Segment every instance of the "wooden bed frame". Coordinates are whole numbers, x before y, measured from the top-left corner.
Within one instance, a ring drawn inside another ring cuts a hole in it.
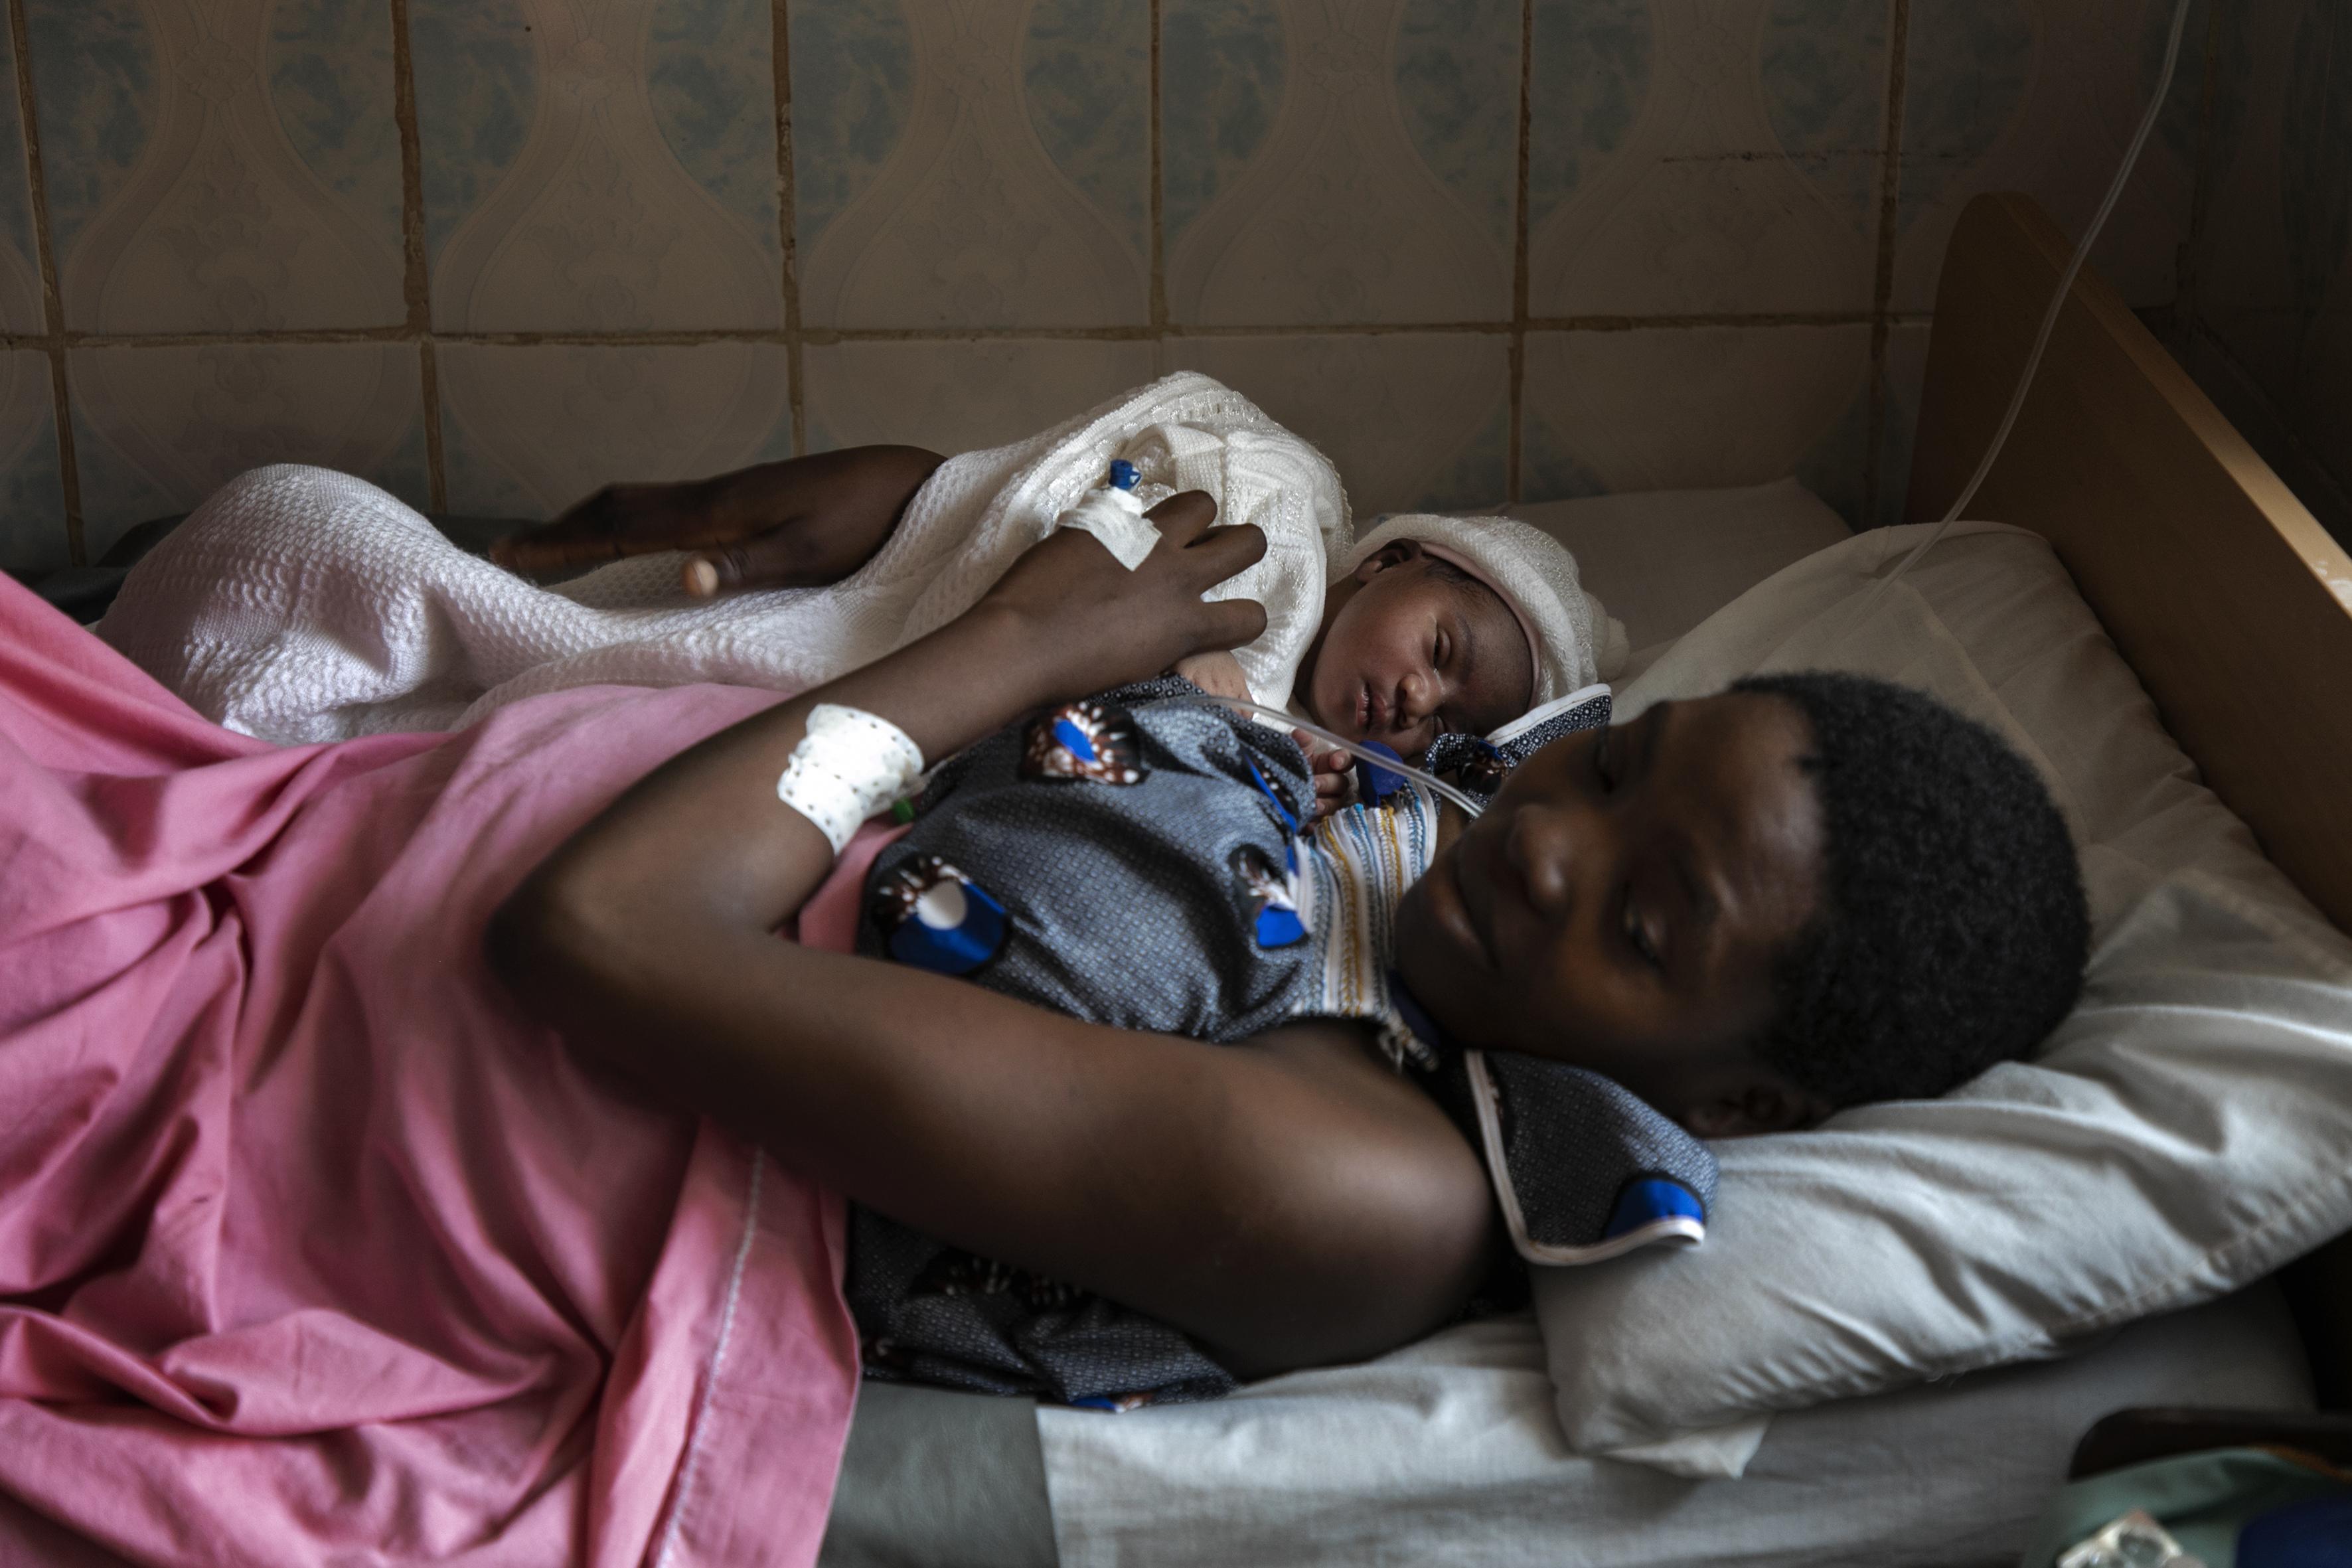
[[[2107,285],[2086,268],[2075,284],[2011,437],[1968,514],[2031,529],[2048,540],[2207,783],[2252,829],[2265,852],[2339,928],[2352,932],[2352,553],[2335,542]],[[2073,246],[2030,197],[1994,193],[1969,205],[1949,244],[1939,287],[1906,507],[1910,521],[1939,519],[1983,457]],[[2352,1237],[2342,1238],[2285,1274],[2325,1405],[2352,1408]]]

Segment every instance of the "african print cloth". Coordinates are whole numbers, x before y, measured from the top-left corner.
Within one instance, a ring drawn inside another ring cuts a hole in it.
[[[1506,1227],[1522,1258],[1587,1262],[1670,1234],[1696,1240],[1714,1189],[1714,1163],[1702,1146],[1634,1097],[1597,1076],[1535,1058],[1456,1050],[1406,996],[1392,970],[1397,902],[1435,858],[1439,821],[1434,799],[1406,790],[1381,806],[1353,805],[1307,829],[1300,815],[1313,790],[1304,754],[1288,736],[1201,702],[1197,688],[1169,679],[1033,715],[950,761],[924,793],[911,830],[876,858],[859,951],[940,971],[1088,1021],[1232,1044],[1300,1016],[1344,1016],[1373,1021],[1390,1058],[1424,1088],[1487,1160]],[[853,1207],[846,1295],[859,1323],[868,1374],[1111,1408],[1222,1395],[1234,1380],[1179,1331],[1087,1291],[943,1245],[863,1207]]]

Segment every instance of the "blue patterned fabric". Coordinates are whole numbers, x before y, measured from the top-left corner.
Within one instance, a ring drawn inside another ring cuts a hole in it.
[[[1304,754],[1287,736],[1219,710],[1152,701],[1198,689],[1175,679],[1105,694],[1013,725],[941,768],[908,833],[876,859],[860,951],[934,968],[1087,1021],[1229,1043],[1334,1007],[1324,941],[1310,941],[1306,870],[1329,853],[1300,835],[1312,787]],[[846,1289],[873,1374],[1111,1408],[1223,1394],[1234,1379],[1176,1330],[1096,1296],[943,1245],[862,1208],[854,1208]],[[1412,1074],[1488,1160],[1507,1229],[1523,1257],[1580,1262],[1582,1250],[1618,1251],[1665,1234],[1691,1236],[1714,1192],[1715,1166],[1704,1149],[1628,1092],[1593,1075],[1535,1059],[1454,1051],[1395,984],[1356,988],[1364,1018],[1421,1035],[1433,1048],[1410,1056]],[[1386,905],[1344,922],[1367,944],[1391,942]],[[1554,719],[1605,722],[1606,697]],[[1524,1283],[1507,1276],[1486,1296],[1498,1305]],[[1388,895],[1425,865],[1426,845]],[[1375,980],[1391,955],[1370,954]]]

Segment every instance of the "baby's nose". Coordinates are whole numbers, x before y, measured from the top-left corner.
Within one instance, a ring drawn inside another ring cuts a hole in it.
[[[1402,700],[1401,722],[1408,726],[1424,721],[1440,704],[1442,694],[1440,683],[1427,672],[1415,670],[1407,673],[1399,683]]]

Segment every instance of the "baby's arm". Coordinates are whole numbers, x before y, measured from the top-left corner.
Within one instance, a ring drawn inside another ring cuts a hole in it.
[[[1229,651],[1217,650],[1192,655],[1178,661],[1172,670],[1211,696],[1249,700],[1253,695],[1240,665]]]
[[[1082,1023],[939,974],[780,942],[772,934],[833,866],[818,828],[776,800],[776,784],[814,701],[843,703],[888,717],[930,758],[948,754],[1027,708],[1083,694],[1100,680],[1142,679],[1194,650],[1244,640],[1261,625],[1255,605],[1201,602],[1201,592],[1254,558],[1255,530],[1202,531],[1212,509],[1195,493],[1156,508],[1161,544],[1131,574],[1090,537],[1064,531],[1034,549],[964,617],[884,659],[701,742],[644,779],[533,873],[492,922],[490,959],[529,1007],[578,1049],[766,1144],[798,1170],[941,1240],[1103,1292],[1193,1334],[1245,1374],[1371,1354],[1433,1329],[1461,1307],[1484,1267],[1491,1204],[1476,1156],[1425,1096],[1382,1068],[1344,1026],[1300,1026],[1231,1049]]]
[[[844,449],[756,467],[694,482],[608,485],[544,527],[502,540],[492,549],[493,561],[524,574],[546,574],[660,551],[698,550],[686,569],[686,586],[700,597],[730,588],[822,586],[846,577],[882,548],[917,490],[945,458],[912,447],[876,446]]]
[[[1351,791],[1349,772],[1354,759],[1345,752],[1328,748],[1303,730],[1292,733],[1307,756],[1314,790],[1309,820],[1319,820],[1348,803]],[[1211,696],[1249,700],[1254,697],[1239,663],[1230,652],[1215,651],[1192,655],[1177,662],[1172,670]]]

